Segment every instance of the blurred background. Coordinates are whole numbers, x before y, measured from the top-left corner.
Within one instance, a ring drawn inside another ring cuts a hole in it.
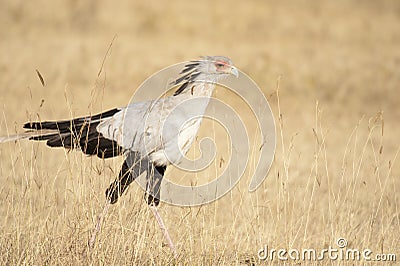
[[[399,149],[400,85],[400,2],[395,0],[369,1],[231,1],[71,1],[0,1],[0,103],[1,107],[0,134],[5,135],[21,131],[21,127],[26,121],[39,119],[48,120],[80,116],[127,104],[135,89],[150,75],[164,67],[204,55],[224,55],[230,57],[238,68],[249,75],[260,86],[270,103],[276,119],[278,138],[277,154],[269,176],[255,195],[247,196],[246,185],[248,180],[217,203],[191,210],[164,206],[164,213],[186,263],[204,263],[227,262],[252,263],[259,248],[268,242],[275,247],[321,247],[332,243],[339,235],[347,237],[352,246],[367,247],[384,252],[400,251],[399,240],[390,235],[399,235],[399,212],[400,168],[396,158]],[[163,241],[152,220],[146,229],[140,221],[147,213],[136,214],[144,208],[141,193],[133,193],[114,213],[99,250],[86,256],[81,256],[88,233],[103,201],[103,192],[118,170],[120,162],[99,162],[83,156],[58,150],[54,152],[41,145],[23,142],[7,144],[0,147],[2,239],[2,251],[10,254],[4,262],[66,263],[77,260],[93,262],[100,258],[112,263],[147,262],[156,256],[169,260],[168,250],[159,246]],[[36,69],[42,74],[45,86],[39,80]],[[217,90],[216,97],[224,97],[224,90]],[[135,253],[129,253],[129,247],[138,246]],[[115,248],[106,248],[106,243],[113,243]],[[173,226],[180,223],[181,231]],[[37,238],[44,244],[38,247]],[[139,231],[143,238],[134,235]]]
[[[125,104],[126,100],[145,78],[159,69],[174,63],[197,58],[202,55],[225,55],[231,58],[237,66],[252,77],[267,94],[274,91],[278,76],[283,80],[281,94],[290,107],[286,112],[293,112],[299,115],[297,121],[305,119],[303,109],[313,105],[317,99],[322,106],[330,108],[329,115],[340,121],[349,120],[353,123],[362,115],[384,111],[387,119],[399,113],[396,94],[399,82],[399,22],[399,6],[396,1],[342,1],[313,3],[309,1],[283,1],[279,4],[273,1],[253,1],[249,3],[207,2],[188,4],[184,1],[138,3],[130,1],[121,1],[117,4],[100,1],[55,1],[51,3],[28,3],[17,1],[2,1],[0,33],[2,37],[1,78],[2,101],[9,102],[16,98],[26,104],[39,105],[44,98],[43,110],[58,118],[63,106],[50,101],[51,97],[60,97],[65,90],[73,96],[74,109],[79,113],[87,112],[83,109],[91,100],[91,90],[101,88],[107,101],[102,102],[106,107]],[[115,35],[111,51],[105,63],[103,77],[97,77],[105,53]],[[38,81],[35,68],[41,72],[47,84],[45,90]],[[342,114],[347,119],[337,119]],[[24,112],[19,112],[25,120]]]

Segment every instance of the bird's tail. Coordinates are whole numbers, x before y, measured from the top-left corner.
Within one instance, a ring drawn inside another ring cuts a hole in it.
[[[4,136],[0,136],[0,143],[3,143],[15,141],[32,138],[32,137],[43,136],[53,134],[56,132],[53,130],[39,130],[37,131],[27,131],[19,134]]]
[[[68,149],[79,149],[86,154],[91,155],[96,155],[102,158],[107,158],[116,156],[121,153],[121,149],[115,141],[104,138],[102,134],[97,131],[97,125],[105,119],[112,117],[116,113],[121,110],[117,108],[96,115],[77,118],[70,120],[38,122],[29,122],[24,124],[23,128],[27,130],[26,132],[19,134],[0,138],[0,143],[25,139],[37,141],[46,141],[46,144],[51,147],[62,147]]]

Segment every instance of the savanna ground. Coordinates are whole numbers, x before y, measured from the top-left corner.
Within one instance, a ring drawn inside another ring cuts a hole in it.
[[[39,119],[46,120],[75,117],[127,104],[135,89],[151,74],[164,67],[203,55],[226,55],[233,59],[237,67],[248,74],[259,84],[269,101],[276,120],[277,130],[277,149],[274,162],[267,178],[255,193],[246,191],[255,165],[250,164],[246,174],[235,188],[220,200],[200,207],[184,208],[162,204],[160,210],[178,248],[179,259],[173,258],[156,223],[143,200],[142,190],[135,183],[111,210],[94,249],[88,252],[86,244],[104,201],[104,192],[119,170],[121,159],[102,160],[87,157],[78,152],[67,152],[61,149],[51,150],[42,143],[22,142],[2,144],[0,148],[0,231],[0,264],[29,264],[42,265],[65,264],[240,264],[265,263],[257,259],[257,251],[266,245],[271,248],[336,248],[335,240],[342,236],[348,240],[348,248],[370,249],[375,253],[396,253],[400,261],[400,176],[399,149],[400,85],[400,1],[311,1],[258,1],[248,2],[218,1],[179,1],[135,3],[131,1],[108,2],[102,1],[0,1],[0,101],[1,105],[0,134],[5,135],[20,132],[23,122]],[[187,174],[171,169],[166,173],[170,178],[177,177],[189,184],[204,182],[202,175]],[[225,155],[218,154],[216,164],[204,174],[206,178],[214,177]],[[99,77],[98,75],[107,47],[117,34]],[[220,87],[215,94],[220,99],[233,97]],[[46,82],[43,88],[36,73],[37,68]],[[200,136],[208,133],[203,127]]]

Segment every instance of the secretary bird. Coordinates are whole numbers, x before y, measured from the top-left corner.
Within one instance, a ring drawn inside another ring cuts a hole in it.
[[[175,247],[157,209],[160,201],[160,184],[168,165],[179,163],[190,147],[197,133],[210,98],[217,82],[222,78],[232,75],[238,77],[238,71],[229,58],[222,56],[207,56],[197,60],[188,62],[171,85],[177,86],[175,93],[171,96],[147,101],[132,103],[125,107],[113,109],[96,115],[77,118],[71,120],[40,122],[28,122],[23,126],[27,131],[19,135],[0,138],[0,142],[15,140],[26,138],[36,141],[45,141],[49,147],[62,147],[66,149],[80,149],[84,154],[97,156],[104,159],[122,155],[125,159],[119,174],[106,191],[106,202],[103,212],[100,216],[88,245],[93,247],[97,233],[110,204],[114,204],[132,182],[140,175],[145,172],[147,181],[145,198],[155,217],[175,257],[176,255]],[[190,105],[190,108],[195,110],[196,117],[193,117],[193,112],[188,112],[188,106],[181,103],[196,98],[196,106]],[[179,151],[173,149],[174,142],[178,144]],[[168,118],[168,127],[164,125]]]

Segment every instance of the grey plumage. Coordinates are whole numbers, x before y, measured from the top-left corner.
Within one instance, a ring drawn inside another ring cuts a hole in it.
[[[237,76],[238,72],[230,59],[222,56],[206,57],[199,60],[192,61],[185,65],[180,74],[172,83],[177,89],[173,96],[141,102],[133,103],[123,108],[116,108],[100,114],[78,118],[70,120],[26,123],[23,127],[28,130],[21,138],[28,138],[35,141],[45,141],[49,147],[62,147],[68,149],[79,149],[87,155],[96,155],[101,158],[108,158],[123,155],[126,159],[117,178],[106,191],[106,197],[114,204],[131,182],[143,172],[147,172],[149,198],[147,203],[158,205],[159,199],[159,189],[166,167],[172,163],[179,163],[183,156],[189,149],[196,135],[211,95],[218,80],[231,74]],[[18,138],[9,137],[10,141]],[[46,131],[46,135],[41,133]]]

